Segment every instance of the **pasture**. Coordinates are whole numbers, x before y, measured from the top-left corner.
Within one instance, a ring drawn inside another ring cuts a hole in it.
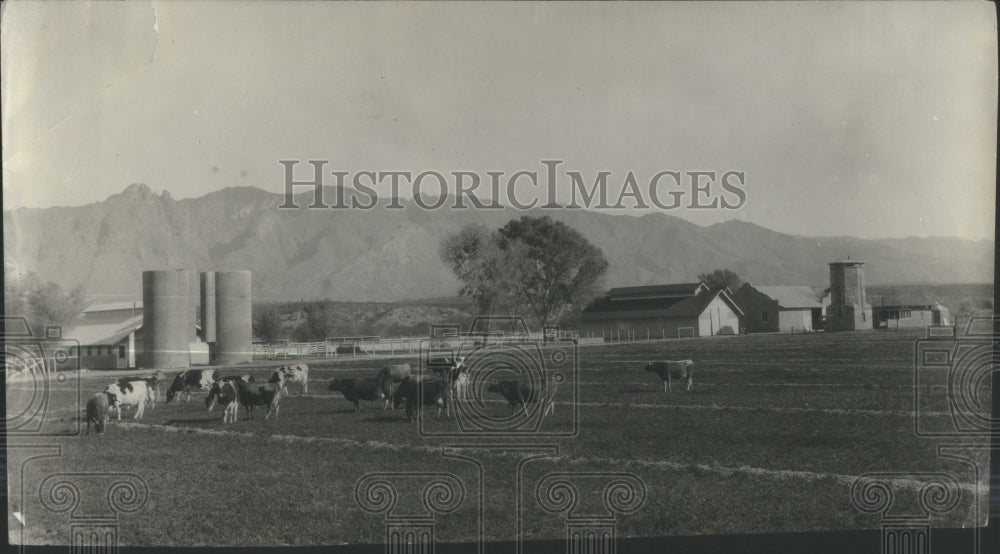
[[[139,474],[148,488],[148,502],[137,512],[120,515],[121,545],[220,546],[324,545],[383,542],[385,514],[369,514],[357,508],[354,485],[369,472],[451,472],[464,483],[464,498],[455,511],[436,515],[435,532],[438,542],[475,542],[483,518],[486,540],[511,540],[519,525],[524,540],[565,538],[565,517],[540,510],[534,490],[542,476],[553,471],[630,472],[640,477],[646,488],[646,503],[635,512],[616,516],[619,537],[863,529],[879,528],[879,516],[860,513],[851,503],[851,484],[865,472],[946,472],[962,483],[960,505],[934,520],[937,526],[970,526],[975,513],[985,514],[985,495],[975,498],[987,481],[961,462],[937,456],[937,441],[914,436],[913,343],[922,331],[881,331],[838,334],[758,335],[580,347],[579,369],[556,400],[556,411],[547,425],[570,430],[574,410],[563,401],[574,384],[579,392],[578,431],[576,437],[518,439],[521,449],[478,446],[484,440],[421,437],[402,411],[381,411],[381,402],[363,402],[361,411],[325,385],[333,378],[372,377],[388,360],[363,357],[310,361],[310,394],[300,395],[296,384],[281,401],[280,417],[264,421],[261,408],[249,422],[241,408],[237,423],[223,425],[221,408],[206,412],[203,394],[165,405],[162,398],[137,421],[126,410],[121,422],[110,420],[107,433],[20,441],[59,447],[59,455],[27,462],[22,485],[13,472],[36,451],[9,450],[10,511],[23,513],[25,526],[9,515],[12,542],[32,544],[69,544],[68,516],[40,506],[38,488],[45,476],[57,472],[127,472]],[[687,358],[696,362],[692,392],[676,386],[667,394],[655,375],[641,371],[648,360]],[[82,413],[69,385],[53,382],[46,428],[71,427]],[[912,509],[920,480],[901,477],[896,484],[901,509]],[[252,374],[260,383],[279,362],[219,369],[223,375]],[[83,401],[115,379],[110,372],[82,378]],[[426,429],[451,429],[454,421],[424,411]],[[420,494],[401,487],[397,510],[420,504]],[[949,418],[943,390],[931,390],[940,407],[928,417]],[[511,410],[494,394],[484,408],[505,415]],[[520,457],[542,451],[551,455],[525,462],[519,479],[515,478]],[[581,505],[600,503],[592,489],[581,489]],[[984,471],[988,461],[985,447],[974,454]],[[477,463],[442,453],[462,452]],[[392,363],[417,362],[414,358],[396,357]]]

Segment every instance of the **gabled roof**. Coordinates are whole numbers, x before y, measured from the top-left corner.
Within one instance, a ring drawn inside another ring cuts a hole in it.
[[[120,302],[97,304],[92,305],[83,310],[83,313],[105,312],[109,311],[130,310],[134,308],[137,310],[142,310],[143,306],[143,301],[126,301],[124,302]]]
[[[624,300],[636,298],[678,298],[691,297],[708,288],[704,283],[698,282],[692,283],[668,284],[659,285],[624,287],[612,288],[608,293],[608,297],[617,300]]]
[[[98,323],[81,323],[64,330],[63,337],[79,341],[81,346],[100,345],[113,345],[142,327],[143,315],[139,314],[122,322]]]
[[[812,287],[806,286],[751,286],[763,294],[778,302],[780,308],[784,308],[788,309],[795,308],[823,308],[823,303],[815,293]]]
[[[720,290],[713,293],[700,283],[696,283],[694,289],[688,289],[698,291],[697,295],[678,296],[626,297],[622,299],[617,299],[609,295],[599,298],[582,311],[585,316],[599,317],[597,314],[612,312],[650,312],[657,317],[698,317],[715,298],[721,295],[723,299],[732,310],[740,316],[744,313],[725,291]],[[629,287],[633,289],[639,289],[648,287]]]

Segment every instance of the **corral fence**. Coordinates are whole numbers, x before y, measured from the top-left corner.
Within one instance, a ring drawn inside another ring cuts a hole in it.
[[[387,338],[376,336],[328,338],[324,340],[301,342],[285,340],[253,343],[253,359],[258,360],[309,358],[328,358],[418,354],[422,346],[438,349],[473,350],[484,348],[499,349],[519,345],[579,340],[579,332],[558,330],[541,333],[510,333],[496,332],[444,334],[434,338],[422,337]]]

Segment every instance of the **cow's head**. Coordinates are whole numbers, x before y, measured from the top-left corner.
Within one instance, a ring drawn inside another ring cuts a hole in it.
[[[105,391],[105,395],[107,396],[108,402],[110,407],[114,407],[117,403],[117,395],[111,392]]]
[[[487,392],[495,393],[499,393],[500,389],[498,383],[495,381],[490,381],[487,388]]]
[[[649,371],[654,371],[654,369],[653,362],[647,362],[647,363],[644,368],[644,371],[651,372]]]
[[[282,368],[272,373],[268,381],[270,383],[279,383],[283,385],[285,379],[285,375]]]
[[[343,385],[339,379],[333,379],[328,386],[328,390],[335,391],[341,391],[343,386]]]

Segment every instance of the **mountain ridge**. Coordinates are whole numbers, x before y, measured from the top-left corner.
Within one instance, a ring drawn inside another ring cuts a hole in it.
[[[607,287],[690,281],[703,272],[726,267],[754,283],[820,285],[828,281],[828,262],[847,256],[866,262],[866,275],[870,284],[984,283],[993,281],[993,241],[940,237],[915,237],[872,239],[788,235],[748,221],[734,220],[703,226],[663,212],[638,217],[571,209],[424,210],[405,199],[397,199],[404,209],[385,209],[392,199],[378,198],[378,209],[308,209],[314,192],[305,188],[293,196],[299,209],[277,209],[284,196],[250,186],[226,187],[198,197],[175,200],[165,191],[159,194],[144,184],[134,184],[100,202],[73,207],[19,208],[4,212],[5,269],[34,272],[68,290],[80,284],[88,294],[130,297],[141,295],[141,270],[179,266],[195,269],[248,269],[254,272],[254,296],[263,299],[328,298],[349,301],[386,301],[455,295],[459,284],[437,255],[441,239],[471,222],[494,228],[522,215],[548,215],[577,229],[602,250],[610,263]],[[334,203],[336,187],[325,186],[322,195],[327,205]],[[359,192],[342,187],[346,203]]]

